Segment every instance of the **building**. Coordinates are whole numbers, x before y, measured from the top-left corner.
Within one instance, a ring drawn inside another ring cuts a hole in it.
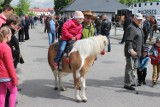
[[[104,13],[107,14],[108,18],[111,19],[112,15],[115,14],[116,11],[122,9],[128,9],[129,7],[125,5],[120,3],[116,0],[73,0],[73,2],[67,6],[62,9],[61,12],[74,12],[76,10],[84,11],[85,10],[90,10],[98,14]]]
[[[129,7],[132,9],[132,13],[135,14],[136,13],[140,13],[144,15],[151,16],[160,15],[160,8],[159,10],[160,6],[160,2],[143,2],[141,3],[135,3],[131,5],[133,6]]]
[[[43,15],[54,14],[54,9],[52,8],[32,8],[28,10],[31,12],[32,12],[37,15]]]

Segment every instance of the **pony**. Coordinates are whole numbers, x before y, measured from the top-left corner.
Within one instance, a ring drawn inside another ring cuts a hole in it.
[[[53,62],[55,57],[57,53],[57,51],[54,46],[57,44],[55,43],[51,44],[48,50],[48,60],[49,66],[50,66],[55,78],[55,90],[59,90],[64,91],[65,89],[65,88],[62,84],[62,77],[67,74],[72,73],[73,73],[74,84],[75,90],[75,100],[78,102],[86,102],[87,100],[86,94],[85,93],[86,85],[85,80],[86,82],[86,74],[90,69],[98,55],[102,54],[103,55],[105,54],[105,50],[107,45],[108,45],[108,41],[106,37],[107,36],[97,35],[99,36],[91,37],[86,39],[82,39],[75,42],[72,49],[69,53],[68,60],[65,59],[67,59],[66,56],[62,56],[62,67],[61,71],[58,70],[53,67]]]

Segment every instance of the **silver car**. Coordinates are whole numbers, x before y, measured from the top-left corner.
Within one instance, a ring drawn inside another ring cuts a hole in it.
[[[156,15],[155,18],[157,22],[157,30],[159,30],[160,32],[160,15]]]

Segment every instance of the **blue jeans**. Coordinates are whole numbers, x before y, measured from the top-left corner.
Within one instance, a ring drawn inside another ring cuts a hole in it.
[[[54,42],[56,38],[56,34],[54,33],[49,32],[48,34],[49,44],[50,45]]]
[[[110,37],[110,35],[105,36],[107,37],[108,41],[108,46],[107,49],[108,47],[108,52],[112,51],[111,50]]]
[[[67,43],[67,41],[61,41],[60,46],[57,53],[56,57],[54,58],[54,62],[58,62],[60,59],[62,55],[62,54],[64,51],[66,47]]]

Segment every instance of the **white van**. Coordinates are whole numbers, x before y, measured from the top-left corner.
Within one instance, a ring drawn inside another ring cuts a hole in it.
[[[160,15],[155,15],[155,18],[157,22],[157,30],[159,30],[160,32]]]

